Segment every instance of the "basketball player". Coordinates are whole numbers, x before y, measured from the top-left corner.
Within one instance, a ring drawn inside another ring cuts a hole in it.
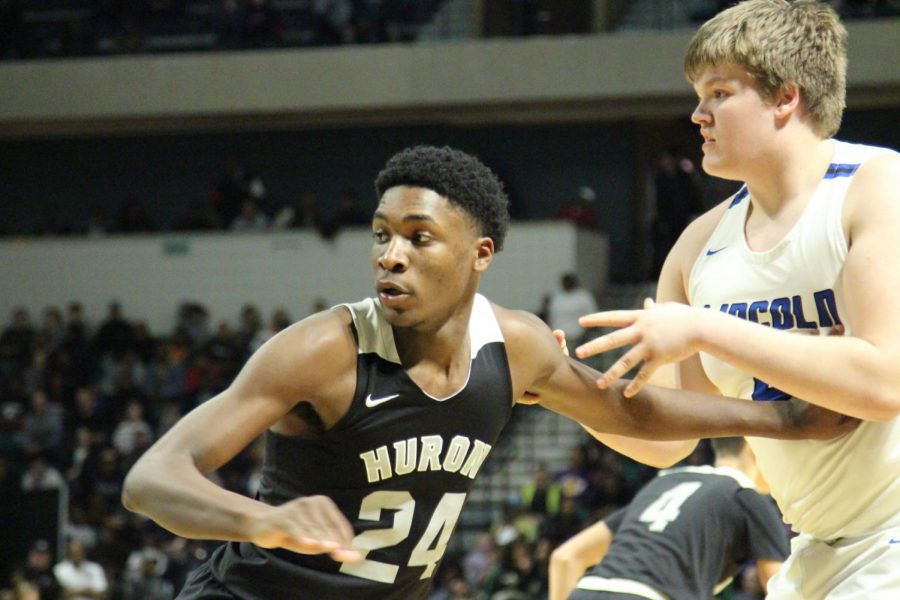
[[[266,600],[305,598],[320,600],[425,598],[473,480],[509,418],[515,400],[532,390],[543,405],[601,431],[669,440],[701,435],[763,434],[797,438],[810,433],[780,408],[734,400],[710,403],[705,396],[652,387],[626,402],[620,391],[600,391],[593,382],[598,373],[563,355],[551,330],[532,314],[500,308],[476,293],[479,281],[503,243],[508,221],[507,198],[497,177],[475,158],[450,148],[416,147],[395,155],[376,179],[379,204],[373,216],[372,268],[378,297],[316,313],[273,337],[252,356],[229,388],[184,417],[142,456],[127,476],[123,503],[184,538],[227,540],[188,580],[179,598]],[[268,444],[258,500],[223,490],[205,478],[263,433]],[[838,419],[822,410],[819,435],[836,435]]]
[[[763,588],[788,555],[788,539],[777,509],[755,488],[759,475],[754,456],[742,437],[714,439],[715,467],[683,467],[662,471],[639,491],[630,504],[571,538],[552,552],[550,564],[550,600],[636,600],[640,598],[682,600],[709,598],[728,585],[743,564],[750,560],[755,561]]]
[[[891,150],[835,140],[845,99],[846,32],[833,10],[824,3],[805,0],[747,0],[717,15],[699,29],[688,48],[684,69],[700,100],[692,116],[703,138],[703,169],[713,176],[745,182],[737,193],[689,225],[667,258],[658,282],[657,303],[647,300],[643,310],[598,313],[582,320],[582,325],[618,328],[576,350],[581,358],[624,345],[632,346],[597,382],[603,388],[641,362],[640,370],[624,392],[630,396],[644,385],[662,364],[675,365],[682,387],[757,400],[775,400],[793,396],[865,420],[853,433],[828,443],[749,440],[786,520],[802,534],[792,541],[792,555],[769,587],[769,598],[900,598],[900,242],[900,155]],[[640,448],[658,463],[669,464],[690,452],[694,441]],[[609,440],[625,453],[630,441]]]

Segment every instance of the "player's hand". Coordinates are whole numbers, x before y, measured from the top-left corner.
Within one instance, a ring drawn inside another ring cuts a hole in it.
[[[570,356],[566,343],[565,332],[559,329],[553,330],[553,334],[561,348],[565,356]],[[526,391],[522,398],[519,399],[518,403],[523,404],[537,404],[540,400],[540,395],[534,392]]]
[[[658,304],[648,297],[644,302],[643,309],[604,311],[581,317],[578,322],[585,327],[613,327],[617,330],[596,338],[578,347],[575,354],[580,358],[585,358],[628,345],[632,346],[597,380],[598,387],[605,389],[613,382],[626,374],[636,365],[641,364],[640,370],[624,390],[624,396],[630,397],[637,393],[660,366],[668,363],[679,362],[697,352],[698,321],[702,316],[701,310],[687,305],[673,302]]]
[[[799,439],[831,439],[852,431],[858,427],[861,421],[857,419],[796,398],[791,398],[790,400],[775,402],[776,406],[788,426],[796,431]]]
[[[342,562],[354,562],[362,559],[360,554],[351,547],[353,532],[351,525],[331,499],[325,496],[309,496],[295,499],[279,506],[270,507],[254,521],[250,535],[250,541],[256,545],[265,548],[283,548],[302,554],[330,554],[333,559]]]

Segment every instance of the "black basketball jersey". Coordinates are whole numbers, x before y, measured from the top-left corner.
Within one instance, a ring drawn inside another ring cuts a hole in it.
[[[404,371],[399,359],[391,327],[374,298],[349,305],[358,339],[357,386],[349,412],[329,430],[314,438],[294,438],[267,432],[267,447],[259,499],[274,506],[299,496],[329,495],[352,524],[355,535],[353,546],[365,557],[361,563],[339,563],[324,555],[303,555],[280,549],[266,550],[249,543],[227,543],[212,554],[209,566],[212,578],[237,598],[267,600],[290,599],[386,599],[409,600],[426,597],[471,485],[510,416],[513,404],[511,380],[502,333],[489,301],[477,295],[470,320],[471,365],[467,382],[457,393],[445,398],[433,398],[417,386]]]
[[[608,553],[600,563],[585,574],[585,578],[627,579],[643,583],[663,593],[673,600],[694,600],[712,597],[715,590],[727,584],[743,563],[751,559],[785,560],[788,553],[788,539],[780,515],[771,501],[758,493],[749,478],[734,468],[705,466],[677,468],[664,471],[640,490],[631,503],[603,520],[615,534]]]

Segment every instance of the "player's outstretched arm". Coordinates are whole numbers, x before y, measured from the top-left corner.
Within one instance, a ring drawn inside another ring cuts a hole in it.
[[[596,386],[597,371],[562,354],[554,337],[546,325],[533,315],[519,311],[499,310],[517,399],[527,390],[538,393],[540,404],[572,419],[595,431],[651,440],[675,440],[748,435],[786,439],[832,438],[858,425],[853,420],[823,409],[795,411],[793,401],[774,403],[751,402],[704,393],[647,386],[632,398],[626,398],[623,393],[626,382],[616,382],[604,390]]]
[[[549,579],[549,600],[566,600],[578,581],[588,568],[599,563],[606,554],[613,538],[613,533],[603,521],[599,521],[571,538],[554,550],[550,556]]]
[[[251,358],[229,388],[185,416],[141,457],[128,474],[123,490],[123,504],[130,510],[144,514],[175,534],[188,538],[251,542],[263,547],[281,547],[300,553],[330,553],[336,560],[355,560],[359,555],[349,547],[353,534],[351,526],[329,498],[316,496],[302,498],[274,507],[219,487],[205,477],[223,465],[289,412],[300,399],[308,400],[319,409],[324,409],[327,398],[317,397],[317,389],[334,388],[344,369],[355,374],[355,349],[349,331],[337,313],[326,312],[296,324],[272,338]]]

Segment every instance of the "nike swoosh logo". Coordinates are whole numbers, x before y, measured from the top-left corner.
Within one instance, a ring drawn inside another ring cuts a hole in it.
[[[889,544],[893,545],[894,544],[900,544],[900,539],[897,539],[892,537],[889,541]]]
[[[373,398],[371,394],[368,394],[365,400],[365,403],[367,407],[371,408],[393,399],[399,397],[399,394],[395,394],[381,397],[377,398]]]
[[[714,250],[711,249],[707,250],[706,254],[707,256],[711,256],[718,253],[727,248],[727,246],[725,246],[718,249]]]

